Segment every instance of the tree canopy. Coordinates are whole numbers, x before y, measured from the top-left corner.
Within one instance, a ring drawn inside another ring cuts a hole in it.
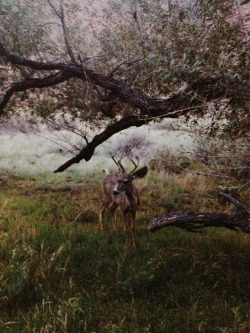
[[[205,116],[211,119],[210,131],[217,131],[223,123],[223,132],[237,135],[248,135],[250,123],[249,104],[249,47],[248,26],[241,9],[250,4],[247,0],[242,4],[231,0],[190,1],[156,1],[148,0],[103,2],[97,6],[95,2],[90,5],[75,1],[58,0],[36,1],[24,0],[20,2],[12,0],[2,0],[0,8],[1,21],[0,36],[1,95],[0,112],[2,118],[25,109],[44,118],[54,120],[58,113],[89,123],[96,127],[101,125],[100,130],[91,140],[83,133],[86,143],[76,155],[55,171],[62,172],[70,166],[83,160],[90,160],[96,148],[116,133],[133,126],[141,126],[151,121],[166,118],[179,118],[184,121],[191,116],[197,118]]]

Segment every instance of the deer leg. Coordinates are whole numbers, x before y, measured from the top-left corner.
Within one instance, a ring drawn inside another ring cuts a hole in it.
[[[133,246],[136,247],[136,211],[132,212],[131,213],[131,224],[132,234],[132,238]]]
[[[104,217],[105,213],[106,210],[110,203],[111,202],[105,201],[104,201],[101,206],[100,215],[99,213],[100,223],[100,230],[103,231],[106,229],[106,225]]]
[[[129,244],[130,238],[130,232],[129,225],[127,220],[127,216],[126,211],[125,213],[122,209],[122,218],[124,226],[124,230],[126,234],[126,238],[127,244]]]
[[[117,231],[117,217],[116,213],[117,205],[115,202],[113,202],[110,208],[110,213],[112,221],[113,229],[116,233]]]

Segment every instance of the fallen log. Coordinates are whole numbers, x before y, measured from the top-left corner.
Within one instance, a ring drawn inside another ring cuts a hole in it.
[[[237,210],[236,212],[231,214],[217,213],[199,213],[185,212],[169,213],[163,214],[153,218],[149,223],[149,230],[153,232],[162,228],[172,226],[178,227],[184,229],[188,231],[196,232],[208,227],[224,227],[235,231],[239,229],[246,233],[250,233],[250,215],[246,209],[236,200],[232,197],[226,193],[220,192],[219,194],[229,201],[234,204]]]

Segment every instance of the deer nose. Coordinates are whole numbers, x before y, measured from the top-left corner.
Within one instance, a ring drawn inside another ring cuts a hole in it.
[[[120,193],[116,190],[113,190],[113,195],[118,195]]]

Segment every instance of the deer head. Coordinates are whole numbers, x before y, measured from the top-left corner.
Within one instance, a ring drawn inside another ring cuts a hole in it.
[[[128,194],[132,192],[133,188],[132,182],[137,178],[141,178],[145,177],[148,171],[148,167],[146,166],[145,166],[141,168],[136,171],[139,163],[139,160],[137,164],[131,159],[130,159],[134,165],[134,169],[129,173],[126,173],[125,169],[122,164],[120,160],[116,161],[113,156],[112,158],[117,165],[119,169],[120,173],[117,177],[116,185],[114,186],[112,194],[115,196],[123,192],[127,193]]]

